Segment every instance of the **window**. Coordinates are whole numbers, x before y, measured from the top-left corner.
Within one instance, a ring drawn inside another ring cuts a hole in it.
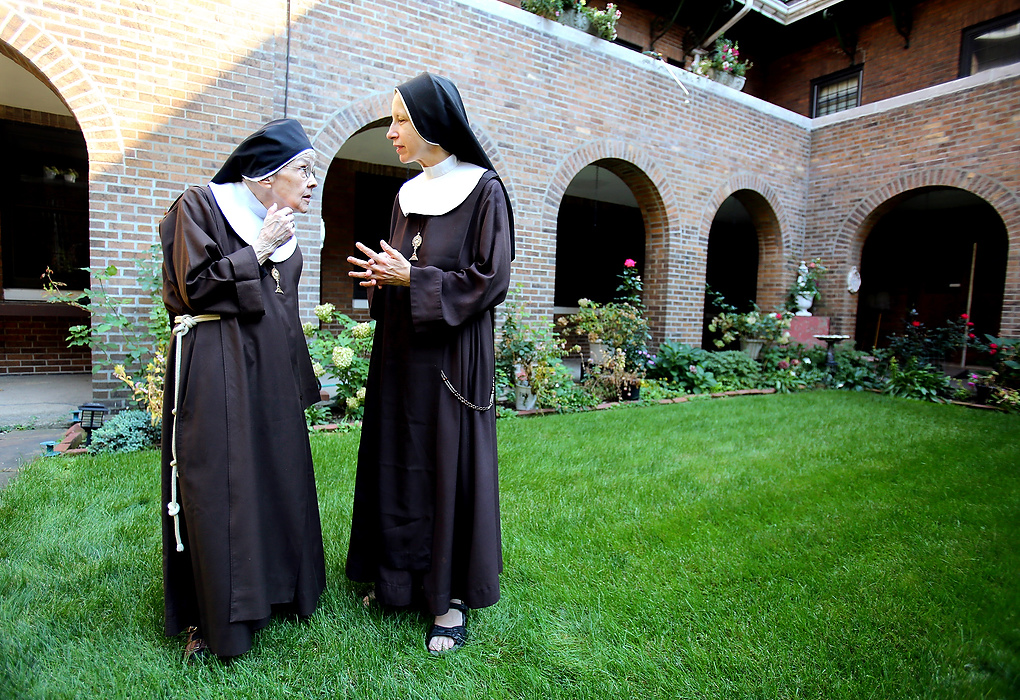
[[[964,30],[962,36],[959,77],[965,77],[983,71],[1013,63],[1020,62],[1020,10],[971,27]]]
[[[862,66],[859,65],[815,79],[811,84],[811,118],[819,117],[849,109],[860,105]]]
[[[89,226],[86,143],[80,131],[0,119],[0,144],[8,164],[0,173],[0,229],[4,294],[7,301],[40,298],[44,280],[40,277],[48,266],[54,271],[54,279],[64,283],[71,289],[82,289],[88,285],[88,273],[80,269],[89,265]]]

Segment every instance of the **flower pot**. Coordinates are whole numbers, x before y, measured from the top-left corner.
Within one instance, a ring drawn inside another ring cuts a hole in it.
[[[515,385],[515,406],[517,411],[532,410],[535,406],[538,397],[532,391],[529,385]]]
[[[76,181],[77,175],[69,173],[63,174],[63,178],[66,182],[73,183]]]
[[[634,383],[628,383],[623,385],[620,390],[620,399],[623,401],[634,401],[639,400],[641,386],[639,381]]]
[[[976,402],[980,404],[987,404],[991,396],[994,387],[987,385],[975,385],[975,394]]]
[[[813,295],[795,295],[795,302],[798,308],[798,309],[795,313],[796,316],[811,316],[812,314],[809,310],[813,303],[814,299]]]
[[[739,76],[723,71],[708,67],[707,71],[708,77],[714,81],[734,89],[738,91],[742,90],[746,80],[745,76]]]
[[[561,13],[557,21],[562,24],[578,29],[585,32],[590,32],[592,25],[591,21],[588,15],[574,10],[568,10]]]
[[[608,344],[599,342],[590,342],[589,344],[591,361],[595,364],[603,364],[608,360],[611,355],[611,352]]]
[[[765,339],[747,338],[741,338],[740,341],[741,350],[750,356],[752,360],[757,360],[762,349],[765,343]]]

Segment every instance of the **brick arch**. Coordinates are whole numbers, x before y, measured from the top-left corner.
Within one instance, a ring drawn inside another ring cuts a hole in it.
[[[858,297],[842,292],[842,281],[851,267],[860,265],[864,244],[878,221],[901,201],[907,194],[919,189],[937,187],[962,189],[978,197],[991,206],[1001,218],[1006,228],[1008,250],[1000,334],[1013,337],[1020,335],[1020,197],[993,178],[970,171],[946,168],[908,174],[892,180],[863,198],[844,220],[832,242],[830,251],[831,259],[842,262],[833,272],[828,298],[839,300],[832,305],[833,314],[842,319],[845,329],[852,329],[856,327]],[[832,293],[836,289],[842,293]]]
[[[7,2],[0,1],[0,40],[23,57],[28,64],[18,61],[55,90],[74,116],[86,140],[90,164],[119,162],[125,150],[124,140],[113,112],[103,97],[103,92],[74,56],[62,45],[25,15],[15,9]]]
[[[680,219],[672,186],[656,161],[629,143],[600,140],[585,145],[568,154],[556,169],[541,200],[541,229],[539,238],[526,249],[535,259],[533,267],[543,272],[535,278],[549,280],[547,289],[539,290],[552,307],[557,221],[560,204],[569,184],[585,166],[594,165],[605,168],[623,180],[637,200],[645,228],[645,265],[644,278],[645,300],[654,339],[661,340],[670,336],[671,326],[681,315],[668,312],[668,299],[676,296],[669,287],[679,278],[677,256],[671,254],[672,240],[679,232],[670,231],[670,223]]]
[[[756,303],[763,308],[772,308],[780,305],[784,302],[786,290],[795,273],[792,228],[778,192],[761,176],[750,173],[736,173],[714,191],[704,209],[699,226],[698,235],[703,244],[698,248],[700,279],[703,284],[707,265],[708,236],[716,214],[725,200],[733,196],[743,205],[750,215],[759,242],[758,280],[756,294]]]
[[[320,129],[310,136],[313,146],[319,154],[328,154],[335,155],[349,138],[366,125],[379,120],[390,117],[393,91],[389,90],[372,94],[352,103],[328,116]],[[476,122],[471,122],[472,130],[500,176],[510,195],[511,201],[515,201],[512,183],[508,178],[508,169],[495,140]]]

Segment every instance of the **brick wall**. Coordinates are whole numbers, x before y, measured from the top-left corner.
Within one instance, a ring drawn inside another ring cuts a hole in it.
[[[767,88],[762,94],[768,101],[804,115],[810,114],[809,92],[811,80],[842,70],[853,64],[863,64],[861,102],[867,104],[956,79],[958,75],[962,30],[973,25],[1020,9],[1020,0],[925,0],[913,4],[913,19],[908,46],[896,29],[891,17],[887,16],[859,28],[856,50],[853,61],[843,52],[836,38],[827,38],[807,49],[783,56],[769,63]]]
[[[850,266],[860,265],[863,245],[875,224],[901,194],[927,187],[950,187],[972,192],[993,207],[1004,223],[1009,241],[1005,291],[1000,333],[1013,337],[1020,335],[1020,145],[1017,135],[1020,94],[1020,71],[1014,70],[1009,78],[965,90],[895,106],[879,113],[825,117],[812,132],[810,191],[807,203],[809,232],[805,241],[806,256],[838,261],[824,287],[825,312],[840,319],[836,332],[853,334],[857,299],[846,292],[843,283]],[[973,76],[960,84],[976,84],[981,76]]]
[[[731,194],[741,198],[758,223],[761,252],[759,298],[768,306],[793,281],[796,259],[831,247],[849,263],[853,246],[827,243],[834,220],[847,229],[880,188],[931,172],[957,171],[1000,184],[999,204],[1016,197],[1018,164],[998,161],[988,149],[1016,148],[1020,124],[1003,110],[1020,95],[1015,79],[983,84],[964,94],[932,97],[933,110],[943,103],[956,115],[945,130],[969,129],[991,103],[1003,105],[977,134],[942,145],[930,120],[909,119],[910,107],[895,115],[814,126],[804,117],[685,73],[689,98],[656,61],[493,0],[431,0],[427,5],[373,0],[355,2],[293,0],[288,63],[285,0],[197,1],[146,5],[120,0],[54,6],[44,0],[0,1],[0,41],[26,57],[60,91],[88,141],[92,265],[116,264],[122,271],[111,290],[141,303],[143,296],[133,275],[133,261],[145,257],[162,213],[185,186],[206,182],[239,139],[267,120],[287,115],[301,119],[323,159],[332,158],[354,132],[388,115],[392,87],[425,69],[451,77],[461,88],[473,126],[507,185],[517,214],[517,256],[513,272],[532,308],[552,311],[556,264],[556,222],[559,203],[570,181],[588,164],[598,162],[623,178],[639,199],[646,228],[646,290],[655,337],[700,342],[707,237],[718,206]],[[343,262],[343,174],[329,169],[311,212],[297,221],[306,263],[300,296],[305,319],[322,294],[341,294],[348,267]],[[880,143],[872,130],[877,118],[895,139]],[[1015,271],[1007,295],[1013,319],[1018,304]],[[97,397],[118,383],[100,375],[96,382]],[[326,220],[326,247],[320,252],[320,215]],[[843,165],[842,142],[858,155]]]
[[[27,314],[18,316],[0,315],[0,374],[58,373],[63,372],[88,372],[91,368],[91,358],[88,351],[80,347],[68,348],[66,341],[69,326],[82,323],[82,317],[36,316]]]

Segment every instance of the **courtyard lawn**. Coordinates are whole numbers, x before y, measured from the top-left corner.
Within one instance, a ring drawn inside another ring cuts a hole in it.
[[[358,434],[312,436],[326,544],[328,587],[318,612],[308,620],[278,619],[257,635],[253,651],[229,664],[213,660],[189,667],[180,662],[182,640],[163,638],[157,453],[36,460],[0,496],[0,697],[77,698],[598,698],[1020,698],[1020,420],[1016,416],[841,391],[726,399],[500,421],[502,519],[504,531],[503,599],[494,607],[470,613],[468,646],[453,655],[433,659],[422,649],[426,621],[416,613],[364,610],[343,572]]]

